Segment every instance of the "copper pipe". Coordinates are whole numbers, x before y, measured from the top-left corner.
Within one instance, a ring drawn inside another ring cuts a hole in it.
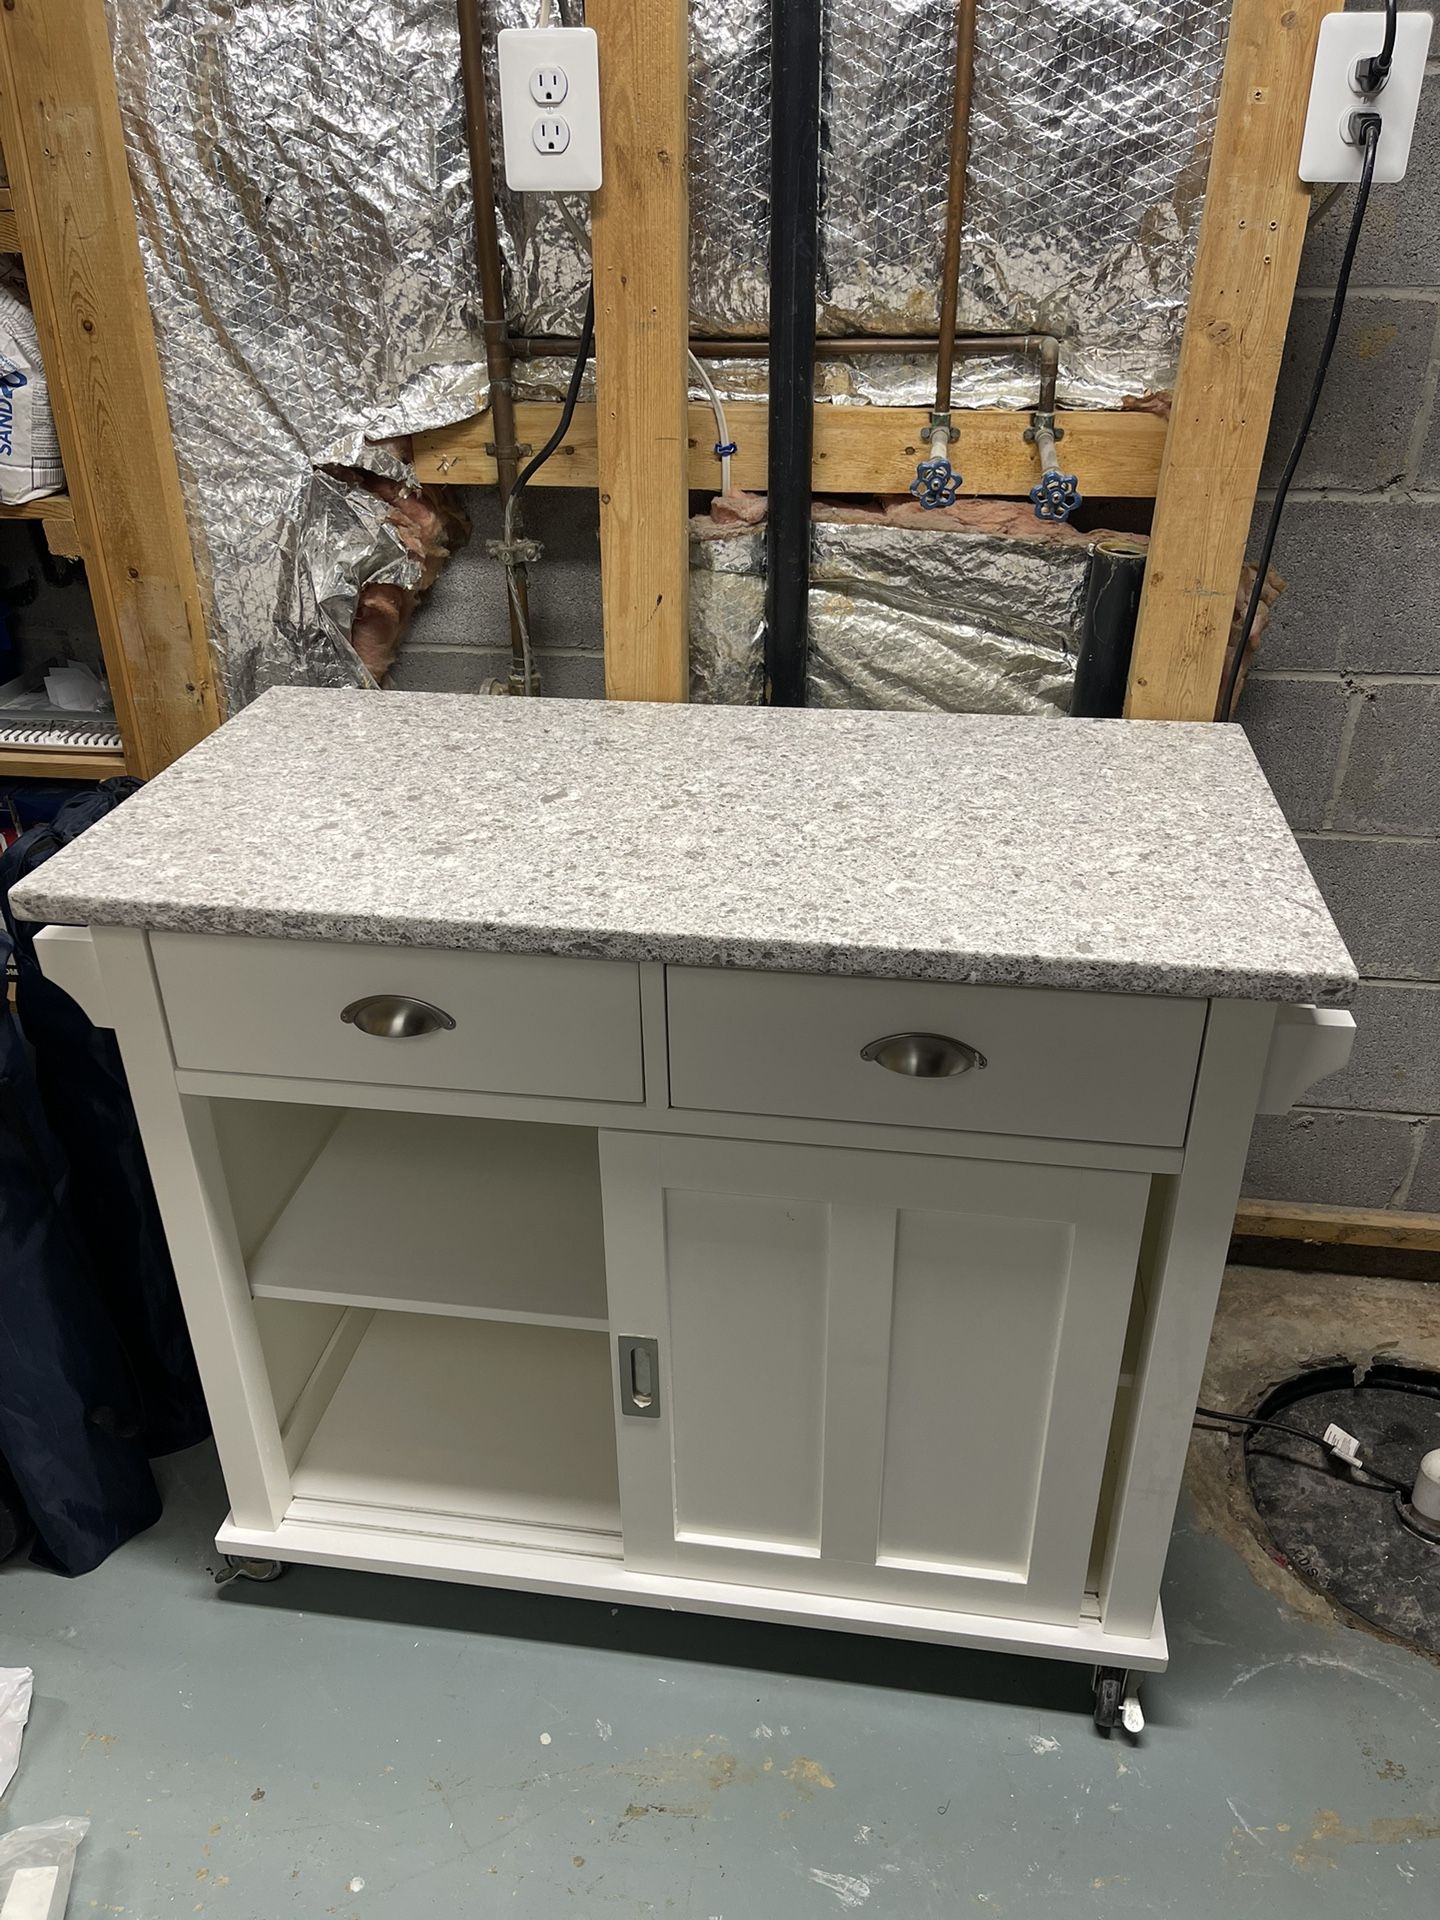
[[[961,240],[968,164],[976,30],[976,0],[957,0],[955,72],[938,336],[936,413],[947,413],[950,409],[954,350],[957,325]]]
[[[952,356],[967,358],[994,352],[1010,352],[1036,356],[1040,369],[1039,411],[1054,412],[1060,345],[1058,337],[1042,333],[958,335],[952,343]],[[816,339],[816,358],[839,358],[868,355],[939,355],[939,337],[870,336],[828,337]],[[701,359],[758,359],[768,357],[769,342],[762,338],[722,339],[710,337],[691,337],[690,350]],[[544,357],[572,359],[580,346],[577,339],[554,336],[512,337],[508,345],[513,356],[525,359]]]
[[[517,479],[519,452],[516,440],[511,346],[507,329],[484,70],[482,0],[458,0],[458,20],[468,148],[474,201],[474,240],[479,282],[499,501],[503,513]],[[511,554],[505,562],[509,577],[507,594],[512,660],[510,684],[511,692],[530,693],[525,636],[528,625],[528,586],[524,563]]]

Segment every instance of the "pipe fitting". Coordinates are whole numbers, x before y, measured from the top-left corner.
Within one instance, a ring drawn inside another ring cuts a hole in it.
[[[1041,476],[1029,493],[1036,517],[1042,520],[1060,523],[1067,522],[1083,500],[1076,475],[1060,472],[1056,442],[1063,436],[1063,430],[1056,429],[1053,411],[1036,410],[1024,435],[1025,440],[1034,445],[1041,464]]]
[[[935,509],[954,505],[964,478],[952,465],[948,457],[948,447],[954,437],[949,412],[932,411],[929,425],[922,430],[921,436],[930,446],[930,457],[918,463],[910,491],[924,509]]]

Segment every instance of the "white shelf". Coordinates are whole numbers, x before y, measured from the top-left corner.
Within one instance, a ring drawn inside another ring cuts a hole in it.
[[[435,1517],[495,1526],[505,1533],[559,1530],[620,1536],[620,1514],[607,1337],[591,1332],[507,1324],[443,1321],[426,1315],[375,1314],[293,1472],[295,1501],[399,1512],[423,1531],[443,1531]]]
[[[592,1129],[353,1109],[345,1113],[250,1262],[251,1291],[256,1296],[604,1331],[608,1325],[596,1131]]]

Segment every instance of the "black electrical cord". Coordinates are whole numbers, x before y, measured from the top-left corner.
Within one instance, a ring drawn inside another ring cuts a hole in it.
[[[1219,1423],[1222,1428],[1237,1426],[1249,1429],[1261,1429],[1279,1432],[1304,1441],[1318,1448],[1328,1456],[1331,1451],[1322,1437],[1292,1425],[1267,1419],[1228,1413],[1198,1405],[1196,1411],[1196,1425],[1202,1419]],[[1366,1464],[1360,1470],[1383,1489],[1409,1494],[1410,1486],[1382,1473]]]
[[[570,429],[582,384],[585,370],[593,349],[595,311],[593,281],[589,293],[575,361],[571,373],[560,419],[550,438],[519,473],[510,497],[515,500],[521,494],[532,477],[562,443]]]
[[[1398,0],[1386,0],[1384,36],[1380,53],[1358,62],[1356,73],[1357,84],[1365,95],[1372,96],[1383,88],[1390,76],[1397,29]]]
[[[1251,637],[1286,500],[1316,415],[1344,311],[1348,287],[1372,185],[1381,128],[1380,115],[1361,111],[1354,116],[1355,137],[1364,145],[1364,158],[1347,240],[1339,270],[1328,325],[1301,422],[1276,491],[1267,522],[1248,604],[1226,680],[1219,711],[1222,719],[1232,718],[1237,685]]]

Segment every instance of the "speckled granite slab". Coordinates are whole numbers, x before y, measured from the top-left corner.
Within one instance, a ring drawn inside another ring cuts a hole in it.
[[[1232,727],[826,711],[782,711],[289,689],[270,692],[13,891],[17,913],[51,921],[1062,988],[1340,1003],[1352,996],[1356,972],[1240,729]]]

